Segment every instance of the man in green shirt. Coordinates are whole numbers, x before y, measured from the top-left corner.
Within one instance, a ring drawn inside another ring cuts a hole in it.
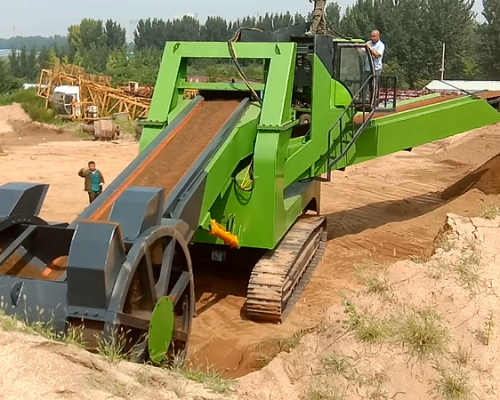
[[[84,182],[84,191],[88,192],[89,198],[89,202],[92,203],[102,192],[102,187],[105,182],[102,173],[97,169],[94,161],[90,161],[88,164],[88,168],[82,168],[78,173],[79,176],[85,179]]]

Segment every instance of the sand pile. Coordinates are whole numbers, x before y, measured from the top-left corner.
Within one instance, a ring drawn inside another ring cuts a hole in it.
[[[11,126],[13,122],[21,122],[26,123],[31,122],[30,118],[23,109],[19,103],[13,103],[12,105],[0,107],[0,133],[7,133],[13,130]]]
[[[448,200],[460,196],[473,189],[479,190],[487,195],[495,195],[500,194],[500,154],[489,160],[484,164],[447,189],[442,193],[441,198]]]

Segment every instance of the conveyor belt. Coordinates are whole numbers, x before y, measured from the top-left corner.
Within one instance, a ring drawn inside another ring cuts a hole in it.
[[[107,220],[115,200],[129,187],[135,186],[164,188],[166,198],[196,161],[201,153],[207,148],[241,103],[237,100],[214,100],[210,101],[201,101],[182,121],[174,130],[167,135],[164,139],[135,170],[130,172],[117,189],[109,194],[97,209],[90,214],[86,219],[98,221],[103,221]]]

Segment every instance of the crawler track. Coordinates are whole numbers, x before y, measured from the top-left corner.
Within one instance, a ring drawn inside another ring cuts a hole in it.
[[[290,312],[313,273],[323,254],[326,244],[326,218],[313,216],[300,218],[283,239],[275,250],[268,251],[261,259],[253,269],[248,287],[247,300],[247,314],[253,319],[274,322],[282,322]]]

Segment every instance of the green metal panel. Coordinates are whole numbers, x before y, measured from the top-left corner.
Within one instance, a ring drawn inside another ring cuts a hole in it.
[[[172,301],[169,297],[165,296],[158,301],[152,313],[148,331],[148,350],[152,361],[158,363],[164,360],[164,358],[171,344],[174,327],[174,309]]]
[[[211,58],[226,59],[231,58],[227,43],[223,42],[170,42],[166,44],[153,96],[148,119],[163,122],[162,126],[144,127],[140,143],[140,152],[148,146],[167,124],[168,116],[182,99],[183,86],[188,85],[185,80],[187,72],[187,60],[195,58]],[[267,79],[262,112],[261,123],[267,125],[274,125],[289,121],[291,117],[290,108],[291,90],[286,90],[293,77],[293,71],[296,47],[296,43],[234,43],[235,53],[239,59],[254,59],[271,60],[269,75],[274,79]],[[262,85],[256,85],[256,90],[262,89]]]
[[[500,122],[500,114],[484,100],[466,97],[461,99],[453,100],[403,112],[374,120],[371,125],[360,137],[346,159],[338,163],[337,168],[355,164],[366,161],[405,149],[414,147],[495,123]]]
[[[180,82],[178,87],[183,89],[198,90],[203,90],[226,91],[238,91],[249,92],[248,87],[243,83],[237,83],[215,82]],[[265,85],[261,83],[250,83],[253,89],[258,92],[264,90]]]

